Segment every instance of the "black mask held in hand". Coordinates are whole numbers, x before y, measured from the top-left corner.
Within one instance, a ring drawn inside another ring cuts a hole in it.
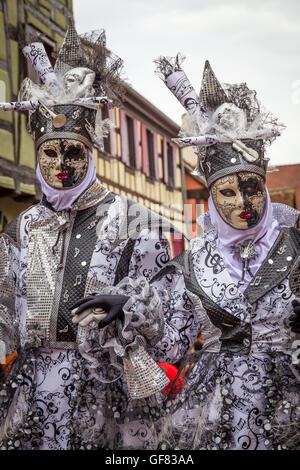
[[[106,326],[116,319],[123,321],[124,317],[123,307],[130,297],[123,295],[93,295],[84,298],[75,303],[72,307],[73,323],[79,323],[80,326],[86,326],[93,321],[97,322],[100,329]]]

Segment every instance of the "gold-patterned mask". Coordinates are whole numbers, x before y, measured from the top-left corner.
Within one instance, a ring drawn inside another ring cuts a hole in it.
[[[83,180],[87,174],[89,159],[89,149],[82,143],[76,140],[56,139],[44,142],[38,149],[38,160],[42,176],[47,184],[52,187],[58,189],[69,189],[78,186]]]
[[[213,183],[210,191],[217,211],[225,222],[234,228],[245,230],[258,224],[263,215],[266,203],[266,192],[264,179],[260,176],[254,173],[248,172],[240,172],[220,178]]]

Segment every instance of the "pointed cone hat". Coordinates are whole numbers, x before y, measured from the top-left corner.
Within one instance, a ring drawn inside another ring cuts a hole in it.
[[[221,85],[217,79],[212,69],[208,60],[206,60],[204,68],[202,83],[200,93],[200,100],[203,104],[207,110],[213,111],[217,108],[222,104],[229,101],[227,96]]]
[[[54,71],[63,75],[64,74],[71,69],[79,67],[82,67],[83,61],[83,51],[81,41],[76,30],[72,19],[69,19],[69,23],[68,30],[58,56],[55,67]]]

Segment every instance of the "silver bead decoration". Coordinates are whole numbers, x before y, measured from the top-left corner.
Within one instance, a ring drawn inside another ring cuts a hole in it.
[[[268,262],[269,264],[273,264],[275,262],[271,259],[269,259]]]

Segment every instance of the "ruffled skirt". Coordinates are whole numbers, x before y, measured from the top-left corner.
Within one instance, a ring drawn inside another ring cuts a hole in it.
[[[228,354],[204,353],[193,369],[181,394],[172,402],[167,402],[166,415],[162,422],[160,438],[160,449],[241,449],[256,450],[279,449],[300,449],[300,433],[299,422],[300,402],[299,371],[292,365],[291,356],[280,352],[264,354],[254,354],[247,356],[235,356]]]

